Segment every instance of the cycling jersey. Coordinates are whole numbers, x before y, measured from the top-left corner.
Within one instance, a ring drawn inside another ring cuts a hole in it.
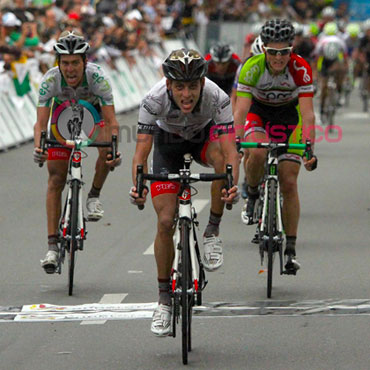
[[[67,85],[58,67],[51,68],[44,76],[40,84],[39,88],[38,107],[52,107],[53,113],[64,101],[73,99],[77,100],[81,99],[87,101],[93,105],[99,114],[101,113],[101,106],[113,105],[113,100],[112,89],[108,79],[105,73],[98,65],[91,63],[87,63],[84,74],[82,84],[75,89]],[[71,150],[65,147],[61,144],[48,144],[48,160],[68,160],[70,155]],[[56,139],[49,125],[49,135],[50,139],[56,140]],[[105,122],[101,122],[102,127]]]
[[[215,63],[212,59],[211,54],[206,54],[205,59],[209,62],[208,67],[207,77],[214,82],[223,90],[230,96],[232,89],[235,76],[237,70],[241,62],[238,56],[233,53],[227,69],[224,74],[220,74],[216,72],[216,68]]]
[[[317,57],[323,56],[323,51],[326,44],[331,43],[336,43],[338,46],[339,50],[338,59],[343,59],[347,54],[347,47],[345,42],[342,37],[340,37],[336,35],[322,35],[324,36],[320,37],[317,43],[314,51],[314,55],[319,56]]]
[[[311,68],[307,62],[301,57],[293,53],[287,66],[281,74],[277,75],[272,75],[267,67],[265,54],[261,54],[249,58],[243,66],[240,72],[237,89],[237,96],[253,98],[261,103],[272,106],[277,106],[292,103],[300,97],[313,97],[314,88],[312,82],[312,73]]]
[[[103,69],[99,66],[93,63],[87,63],[82,84],[78,87],[76,89],[67,85],[58,67],[55,67],[49,70],[44,76],[40,84],[38,104],[39,107],[50,107],[54,100],[58,105],[64,101],[74,99],[78,100],[81,99],[87,101],[95,106],[113,105],[113,98],[111,85]]]
[[[166,79],[164,78],[156,84],[143,99],[139,111],[138,134],[154,134],[156,126],[158,126],[165,131],[179,136],[187,140],[191,139],[199,132],[206,127],[210,121],[214,121],[215,125],[221,128],[226,126],[227,130],[233,129],[233,118],[230,100],[226,93],[222,90],[213,82],[206,78],[200,98],[192,113],[183,113],[175,103],[171,97],[166,85]]]

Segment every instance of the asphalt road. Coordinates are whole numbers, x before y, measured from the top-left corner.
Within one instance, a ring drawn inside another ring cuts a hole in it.
[[[302,168],[299,181],[301,210],[297,252],[302,268],[295,277],[274,275],[273,299],[266,299],[266,273],[259,274],[260,268],[258,250],[250,241],[256,228],[242,225],[240,218],[241,203],[225,213],[221,230],[224,246],[224,265],[219,271],[207,274],[209,283],[204,293],[204,309],[196,311],[193,327],[193,350],[189,357],[189,369],[369,369],[370,262],[370,184],[369,159],[370,117],[361,111],[358,93],[354,91],[350,108],[342,108],[338,115],[339,140],[324,138],[315,146],[320,163],[318,169],[310,174]],[[128,193],[131,183],[131,161],[135,146],[134,140],[137,111],[119,116],[123,137],[120,147],[124,154],[124,164],[109,176],[101,197],[106,215],[99,223],[89,223],[85,250],[79,254],[76,269],[74,296],[69,297],[67,291],[67,274],[49,276],[39,267],[46,250],[45,196],[47,179],[46,168],[37,168],[32,159],[32,143],[0,154],[0,370],[89,369],[181,369],[181,338],[157,339],[150,332],[151,306],[143,304],[156,302],[157,290],[155,263],[150,248],[155,232],[156,220],[150,201],[143,212],[129,204]],[[209,185],[197,184],[199,204],[206,205],[199,215],[201,234],[207,222],[209,210]],[[85,191],[89,191],[96,154],[93,148],[84,163]],[[123,304],[139,304],[128,314],[120,314]],[[88,316],[81,305],[99,303]],[[56,305],[48,315],[40,304]]]

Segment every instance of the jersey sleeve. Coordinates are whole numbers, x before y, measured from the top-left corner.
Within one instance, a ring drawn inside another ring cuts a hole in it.
[[[150,91],[143,99],[140,105],[139,111],[138,124],[138,134],[153,134],[157,124],[156,123],[162,109],[162,106],[160,97],[155,95]]]
[[[237,96],[252,98],[253,87],[255,87],[260,77],[263,73],[265,68],[265,54],[260,54],[262,55],[257,55],[250,58],[245,62],[241,69],[239,76],[237,87]]]
[[[298,93],[298,98],[303,97],[314,97],[314,91],[312,74],[312,70],[310,66],[307,61],[303,58],[295,54],[293,54],[289,63],[289,69],[292,76],[297,87]]]
[[[218,88],[214,93],[215,105],[214,103],[215,109],[214,120],[215,124],[221,128],[223,133],[229,133],[234,131],[234,125],[233,127],[234,120],[233,118],[231,102],[229,97],[222,89]]]
[[[59,82],[57,76],[56,72],[57,68],[52,68],[44,75],[41,81],[39,86],[38,97],[38,107],[51,107],[54,96],[56,96],[57,88]]]
[[[98,97],[99,103],[103,106],[107,106],[114,105],[113,95],[112,90],[111,83],[107,75],[104,70],[99,65],[94,65],[93,70],[91,75],[92,81],[89,83],[92,83],[92,91],[94,95]]]

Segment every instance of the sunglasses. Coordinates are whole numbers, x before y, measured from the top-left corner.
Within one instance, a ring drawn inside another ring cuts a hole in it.
[[[267,47],[264,48],[269,55],[274,56],[278,55],[285,56],[291,53],[293,47],[290,47],[278,49]]]

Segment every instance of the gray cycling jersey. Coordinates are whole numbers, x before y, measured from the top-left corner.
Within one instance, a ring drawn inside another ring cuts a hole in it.
[[[189,141],[211,121],[216,125],[225,126],[233,126],[233,121],[232,108],[228,95],[214,83],[206,78],[200,101],[191,113],[184,114],[174,102],[170,96],[166,86],[166,79],[162,78],[149,92],[142,101],[139,112],[139,124],[138,133],[153,134],[156,126],[170,133],[178,135]]]
[[[111,85],[105,73],[101,67],[93,63],[87,63],[82,84],[78,87],[76,89],[67,85],[58,67],[55,67],[49,70],[44,76],[39,87],[39,94],[38,107],[50,107],[54,98],[57,103],[73,99],[79,100],[80,99],[87,101],[95,106],[99,105],[103,106],[108,105],[113,105],[113,98]]]

